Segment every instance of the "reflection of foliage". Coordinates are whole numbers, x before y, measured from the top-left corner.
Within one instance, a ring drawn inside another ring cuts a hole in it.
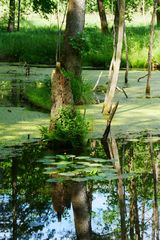
[[[36,239],[36,233],[42,230],[44,226],[44,222],[49,224],[48,220],[50,215],[54,215],[51,206],[48,200],[50,199],[50,194],[44,186],[47,177],[43,173],[43,167],[34,160],[43,155],[44,149],[42,145],[36,144],[31,145],[25,145],[23,148],[22,146],[12,149],[12,152],[10,152],[10,157],[4,159],[1,163],[1,169],[3,176],[2,187],[3,201],[1,206],[3,213],[0,217],[1,227],[1,232],[5,231],[11,234],[10,230],[12,229],[13,206],[15,206],[16,212],[13,214],[16,214],[16,223],[14,227],[17,229],[17,237],[21,239],[29,239],[33,233]],[[14,194],[12,187],[13,182],[16,187],[16,191]],[[39,232],[39,237],[42,233]]]

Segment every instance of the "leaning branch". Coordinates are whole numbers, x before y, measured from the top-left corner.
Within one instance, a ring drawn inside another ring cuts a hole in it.
[[[148,72],[147,74],[137,79],[138,82],[142,79],[148,76]]]
[[[111,111],[111,112],[107,121],[107,125],[105,131],[103,135],[103,139],[106,140],[110,131],[111,123],[115,114],[116,111],[118,107],[119,102],[116,103],[116,104]]]

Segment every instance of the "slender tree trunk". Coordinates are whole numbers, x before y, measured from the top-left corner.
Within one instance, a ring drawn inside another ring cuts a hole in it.
[[[128,51],[127,37],[126,34],[126,27],[124,24],[124,43],[125,47],[126,59],[126,64],[125,79],[125,84],[129,83],[128,82],[128,78],[129,66]]]
[[[151,22],[150,33],[150,40],[148,54],[148,73],[146,87],[146,97],[150,97],[150,82],[151,78],[152,62],[152,51],[153,47],[154,33],[154,26],[156,13],[157,5],[157,0],[154,0],[153,10]]]
[[[145,0],[142,0],[142,14],[144,18],[145,15]]]
[[[153,230],[154,228],[153,232],[155,235],[155,239],[158,240],[159,240],[159,218],[158,201],[158,164],[154,159],[154,154],[153,145],[150,139],[150,151],[152,167],[153,180],[154,194],[153,211]]]
[[[112,104],[112,100],[114,96],[117,84],[119,71],[121,59],[122,46],[124,29],[125,11],[125,0],[119,0],[119,5],[118,3],[119,9],[119,20],[118,33],[117,48],[116,46],[115,58],[113,66],[113,71],[111,81],[111,83],[108,90],[107,91],[105,98],[104,104],[103,111],[104,114],[108,114],[111,110]]]
[[[67,17],[66,22],[66,28],[64,36],[64,49],[63,53],[62,64],[65,70],[70,72],[77,77],[81,77],[81,46],[81,39],[84,27],[85,19],[85,0],[69,0],[68,7]]]
[[[130,239],[132,240],[137,239],[135,240],[141,240],[140,233],[139,221],[138,206],[137,201],[138,203],[137,196],[137,190],[136,181],[135,177],[132,177],[130,181],[129,190],[130,188]],[[131,148],[130,154],[130,158],[128,166],[129,170],[129,172],[134,171],[133,158],[133,149]],[[135,232],[134,230],[135,228]],[[136,238],[135,237],[136,235]]]
[[[157,0],[157,12],[156,16],[157,20],[157,25],[160,25],[160,0]]]
[[[21,30],[20,29],[20,22],[21,8],[21,0],[18,0],[18,10],[17,23],[17,31]]]
[[[108,32],[108,26],[107,19],[105,11],[104,0],[97,0],[98,9],[100,18],[101,26],[101,32],[106,33]]]
[[[13,158],[12,161],[12,170],[11,168],[12,176],[12,211],[13,223],[12,225],[13,229],[12,238],[13,240],[17,240],[17,163],[16,158]]]
[[[116,160],[115,164],[114,166],[117,171],[118,177],[118,190],[119,204],[120,210],[121,228],[121,240],[126,240],[127,238],[126,219],[125,221],[126,215],[125,197],[124,187],[123,184],[123,180],[122,175],[120,162],[119,157],[118,150],[117,146],[116,141],[114,138],[110,137],[108,140],[108,146],[105,146],[105,142],[103,142],[103,144],[106,154],[107,154],[108,149],[109,151],[110,157]]]
[[[83,184],[85,183],[76,183],[78,184],[73,184],[72,189],[72,202],[74,214],[75,227],[76,229],[77,240],[90,240],[91,238],[91,223],[89,210],[89,206],[87,194],[87,190],[85,185]]]
[[[9,13],[8,26],[7,31],[10,32],[14,31],[15,27],[15,0],[10,0],[9,9]]]
[[[110,89],[111,83],[111,82],[113,75],[115,60],[117,45],[117,39],[118,31],[119,17],[119,13],[118,6],[116,3],[115,8],[115,13],[113,27],[113,53],[112,58],[109,69],[108,80],[108,89]]]

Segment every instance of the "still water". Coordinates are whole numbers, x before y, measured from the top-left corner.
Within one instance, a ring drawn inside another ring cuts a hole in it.
[[[109,161],[102,166],[96,164],[92,166],[92,170],[88,171],[89,175],[75,177],[76,173],[67,175],[67,171],[61,161],[64,151],[60,151],[56,157],[61,159],[56,161],[61,169],[61,177],[48,171],[49,167],[53,166],[51,162],[55,156],[52,152],[48,152],[43,145],[38,143],[26,144],[14,147],[2,148],[0,162],[0,239],[72,239],[158,239],[159,233],[159,194],[158,165],[160,150],[160,142],[146,135],[143,138],[127,140],[121,139],[110,139],[110,141],[102,144],[100,140],[89,140],[88,147],[82,154],[81,160],[88,162],[89,157],[94,158],[96,163],[108,159],[112,156],[112,161]],[[93,167],[97,170],[98,166],[100,171],[94,171]],[[113,156],[117,159],[113,162]],[[109,166],[104,171],[107,164]],[[86,165],[86,169],[91,167]],[[46,159],[50,159],[48,163]]]
[[[104,142],[100,140],[89,140],[85,150],[76,153],[62,149],[57,152],[48,151],[43,143],[36,142],[23,144],[11,147],[0,147],[0,240],[50,240],[70,240],[74,239],[83,240],[100,240],[107,239],[111,240],[128,239],[133,240],[140,239],[142,240],[159,239],[159,206],[160,202],[159,185],[159,179],[158,175],[160,156],[160,140],[159,136],[155,137],[150,133],[144,132],[140,138],[134,138],[131,136],[127,139],[109,137],[108,141]],[[28,85],[35,84],[35,80],[44,80],[44,72],[47,79],[48,77],[48,71],[43,70],[43,75],[37,75],[37,70],[33,72],[30,78],[26,78],[22,70],[18,70],[13,67],[8,71],[2,65],[0,92],[0,106],[11,107],[9,106],[25,107],[27,103],[23,93]]]

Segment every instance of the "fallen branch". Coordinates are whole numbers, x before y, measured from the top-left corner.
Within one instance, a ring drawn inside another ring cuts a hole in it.
[[[147,74],[137,79],[138,83],[140,80],[141,79],[142,79],[148,76],[148,72]]]
[[[103,140],[106,140],[110,131],[111,123],[112,121],[118,106],[119,102],[118,101],[111,111],[109,117],[107,121],[107,125],[105,131],[103,135]]]
[[[122,89],[117,86],[116,89],[122,92],[123,92],[126,97],[127,99],[128,97],[128,96],[123,87]]]
[[[99,75],[95,85],[92,90],[95,91],[95,89],[96,89],[98,85],[100,80],[103,73],[103,71],[101,71]]]

